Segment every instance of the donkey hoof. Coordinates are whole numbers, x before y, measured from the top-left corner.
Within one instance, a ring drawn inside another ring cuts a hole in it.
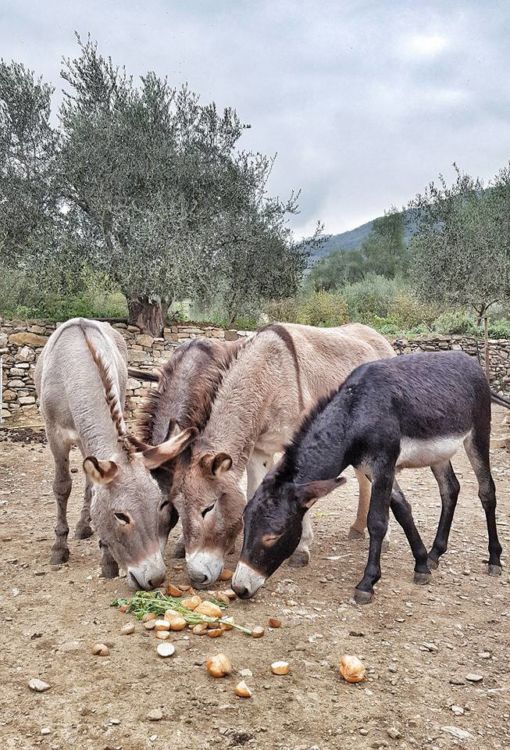
[[[290,567],[303,567],[309,564],[310,560],[310,553],[306,551],[296,551],[289,559],[288,563]]]
[[[51,556],[50,561],[50,565],[59,565],[65,563],[69,560],[70,554],[68,547],[63,549],[61,548],[59,549],[54,549]]]
[[[361,605],[368,604],[372,602],[374,596],[373,592],[368,592],[355,588],[354,591],[354,600],[357,604]]]
[[[488,567],[488,575],[491,576],[495,576],[493,577],[500,576],[502,573],[502,567],[499,565],[493,564],[489,564]]]
[[[432,576],[430,572],[424,573],[426,572],[420,572],[414,571],[414,583],[420,585],[427,585],[431,580]]]
[[[365,535],[364,531],[360,531],[355,528],[352,525],[349,530],[347,538],[351,540],[358,540],[362,539],[366,536]]]
[[[75,532],[75,539],[86,539],[92,536],[94,532],[88,523],[83,525],[77,525]]]
[[[429,569],[436,570],[439,566],[439,561],[436,559],[429,557],[428,557],[427,561],[427,565]]]

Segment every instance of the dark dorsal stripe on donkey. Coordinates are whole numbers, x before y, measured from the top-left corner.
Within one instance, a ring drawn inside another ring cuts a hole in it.
[[[249,339],[226,342],[213,339],[194,339],[178,346],[170,359],[154,374],[128,367],[128,375],[142,380],[156,382],[157,387],[148,391],[137,415],[137,435],[133,442],[147,453],[153,451],[156,465],[152,472],[164,496],[160,509],[160,547],[164,549],[169,533],[180,518],[172,501],[172,489],[174,480],[180,471],[185,471],[190,459],[190,451],[187,447],[180,455],[162,463],[157,457],[164,445],[182,430],[194,430],[197,435],[202,431],[209,417],[213,400],[225,374],[236,357]],[[184,545],[180,540],[176,545],[175,556],[184,557]]]
[[[501,546],[498,540],[495,515],[496,499],[489,458],[491,407],[491,392],[483,371],[476,361],[460,352],[413,354],[358,366],[335,393],[320,402],[302,424],[279,464],[265,479],[246,508],[244,516],[244,541],[240,561],[233,580],[233,589],[243,598],[250,597],[294,550],[300,538],[303,517],[313,503],[345,480],[338,475],[349,465],[363,470],[372,482],[368,527],[370,538],[368,562],[362,579],[355,588],[355,599],[360,603],[369,602],[373,595],[373,587],[380,577],[381,544],[387,528],[390,507],[406,534],[415,559],[415,583],[426,583],[446,548],[460,487],[450,460],[463,443],[478,482],[479,496],[486,515],[489,543],[489,575],[501,574]],[[401,468],[431,467],[441,493],[442,511],[433,546],[428,554],[415,525],[410,507],[395,479],[395,475]]]

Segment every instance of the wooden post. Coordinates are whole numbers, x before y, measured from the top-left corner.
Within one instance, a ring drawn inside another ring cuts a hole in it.
[[[488,336],[488,320],[487,316],[484,316],[484,349],[485,367],[486,377],[488,382],[490,383],[490,358]]]

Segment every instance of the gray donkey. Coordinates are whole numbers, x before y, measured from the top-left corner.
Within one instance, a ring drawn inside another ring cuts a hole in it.
[[[57,505],[56,539],[52,551],[51,562],[57,565],[69,559],[67,512],[67,504],[72,485],[69,467],[69,451],[74,444],[78,445],[84,457],[83,466],[86,476],[85,500],[76,531],[76,538],[86,538],[92,534],[91,523],[98,532],[102,555],[101,566],[103,575],[110,578],[118,575],[119,565],[126,568],[130,585],[149,590],[161,584],[165,576],[165,567],[160,549],[158,533],[159,511],[162,501],[160,490],[149,471],[185,448],[192,435],[188,432],[166,442],[156,455],[153,449],[137,453],[128,439],[122,408],[124,402],[127,376],[127,350],[123,337],[107,323],[78,318],[67,321],[53,333],[43,350],[36,365],[35,380],[49,444],[55,463],[55,477],[53,487]]]

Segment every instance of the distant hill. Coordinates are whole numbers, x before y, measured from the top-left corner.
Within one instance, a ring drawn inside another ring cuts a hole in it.
[[[317,260],[327,256],[333,252],[339,250],[357,250],[367,238],[371,232],[374,220],[372,220],[353,229],[339,234],[329,236],[321,246],[312,255],[312,260]],[[407,244],[413,235],[413,227],[412,222],[408,223],[408,219],[412,216],[410,210],[406,210],[406,223],[404,233],[404,238]]]

